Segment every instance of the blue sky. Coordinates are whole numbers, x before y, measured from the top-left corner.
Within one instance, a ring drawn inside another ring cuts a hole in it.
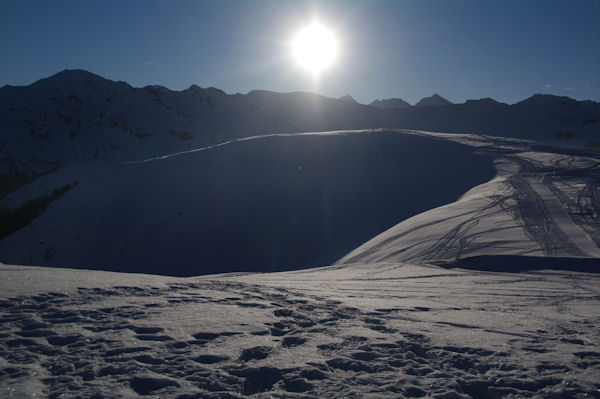
[[[86,0],[0,0],[0,84],[25,85],[65,69],[82,68],[114,80],[123,80],[137,87],[156,83],[178,91],[195,83],[202,87],[214,86],[231,93],[261,89],[277,91],[312,91],[333,97],[349,94],[363,104],[381,98],[400,97],[412,103],[435,92],[456,103],[472,98],[491,97],[511,104],[535,93],[547,93],[600,101],[600,0],[518,0],[488,1],[484,0],[294,1],[277,0],[165,1],[141,0],[106,1]],[[290,42],[298,30],[315,19],[334,30],[340,44],[340,53],[334,65],[322,73],[318,80],[296,66],[290,54]]]

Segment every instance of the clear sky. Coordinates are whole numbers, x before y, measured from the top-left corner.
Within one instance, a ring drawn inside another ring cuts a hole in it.
[[[455,103],[474,98],[491,97],[511,104],[535,93],[547,93],[600,101],[600,0],[452,0],[353,0],[331,1],[239,0],[200,1],[109,0],[0,0],[0,84],[25,85],[65,69],[81,68],[114,80],[123,80],[137,87],[156,83],[178,91],[195,83],[202,87],[214,86],[231,93],[262,89],[282,92],[313,91],[332,97],[349,94],[363,104],[382,98],[399,97],[413,103],[436,92]],[[317,80],[296,65],[290,51],[290,43],[298,30],[316,19],[336,32],[340,49],[335,64],[323,72]]]

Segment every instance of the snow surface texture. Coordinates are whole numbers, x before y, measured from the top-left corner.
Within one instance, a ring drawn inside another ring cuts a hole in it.
[[[600,396],[600,280],[597,274],[557,271],[495,273],[397,263],[343,265],[295,272],[264,274],[237,274],[182,278],[91,271],[0,265],[0,318],[3,327],[0,336],[0,397],[81,397],[124,398],[145,395],[174,398],[416,398],[576,398]]]

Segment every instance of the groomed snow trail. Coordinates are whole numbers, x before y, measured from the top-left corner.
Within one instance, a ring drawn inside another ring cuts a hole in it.
[[[583,256],[600,258],[600,250],[596,244],[592,241],[584,231],[575,224],[564,210],[555,194],[550,190],[544,182],[544,178],[526,178],[525,181],[537,194],[543,203],[551,222],[553,222],[557,230],[561,231],[565,238],[571,244],[573,248],[579,251]]]

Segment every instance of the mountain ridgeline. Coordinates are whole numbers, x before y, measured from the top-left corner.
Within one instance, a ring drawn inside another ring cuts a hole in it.
[[[160,86],[133,88],[128,83],[112,81],[82,70],[67,70],[24,87],[6,86],[0,89],[0,174],[3,179],[28,181],[31,177],[46,173],[66,164],[97,160],[131,161],[223,142],[237,138],[270,133],[286,133],[377,128],[400,128],[447,132],[467,132],[521,138],[572,146],[595,145],[600,139],[600,104],[592,101],[578,101],[564,97],[537,95],[514,105],[502,104],[490,99],[471,100],[461,104],[452,104],[437,94],[411,106],[399,99],[383,100],[367,105],[358,104],[349,95],[337,100],[305,92],[279,93],[257,90],[244,94],[227,94],[216,88],[201,88],[195,85],[181,91],[173,91]]]

